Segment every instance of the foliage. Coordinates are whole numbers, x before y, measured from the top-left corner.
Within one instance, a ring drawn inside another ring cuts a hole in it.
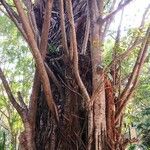
[[[128,129],[127,128],[132,125],[134,125],[135,126],[137,131],[138,137],[140,140],[138,144],[131,146],[136,148],[138,146],[144,147],[144,149],[150,149],[150,142],[149,144],[150,138],[150,122],[149,124],[150,116],[150,103],[149,99],[150,95],[150,88],[149,81],[150,83],[149,68],[149,62],[147,62],[144,67],[141,76],[139,83],[136,90],[134,94],[133,100],[129,103],[125,113],[125,117],[126,116],[124,121],[126,130],[128,131]]]
[[[18,31],[14,25],[9,19],[9,18],[2,14],[1,13],[0,20],[0,51],[0,63],[4,70],[11,87],[11,89],[15,96],[17,97],[17,92],[20,91],[26,103],[28,103],[29,95],[31,89],[32,79],[33,81],[34,64],[32,56],[26,43],[22,38],[20,33]],[[5,135],[6,139],[7,139],[5,145],[8,147],[13,147],[9,149],[15,149],[17,143],[16,143],[15,139],[23,129],[21,120],[18,114],[10,103],[3,88],[1,82],[0,84],[0,109],[1,121],[0,128],[2,128],[1,132],[0,133],[0,146],[2,146],[3,142],[3,135]],[[4,149],[2,148],[0,147],[0,149]]]

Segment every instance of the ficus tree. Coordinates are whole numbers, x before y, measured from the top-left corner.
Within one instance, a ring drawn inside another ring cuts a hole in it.
[[[136,32],[132,32],[127,40],[123,39],[121,35],[121,31],[122,19],[125,6],[126,6],[134,0],[109,1],[101,0],[65,0],[37,0],[33,1],[29,0],[14,0],[12,1],[0,0],[2,6],[1,11],[11,19],[30,48],[33,57],[35,62],[35,72],[31,95],[29,99],[29,104],[25,103],[23,93],[17,91],[17,99],[14,94],[1,68],[0,69],[0,77],[9,99],[11,103],[21,117],[25,130],[21,133],[19,138],[20,142],[20,149],[26,149],[30,150],[35,149],[94,149],[98,150],[109,149],[124,149],[130,140],[126,139],[122,136],[122,123],[124,115],[124,110],[138,82],[141,71],[148,54],[150,31],[150,27],[145,22],[150,6],[147,7],[141,19],[141,23]],[[106,36],[112,22],[115,16],[120,10],[122,13],[120,21],[113,46],[110,50],[111,60],[109,64],[105,63],[105,58],[103,54],[105,50]],[[136,51],[134,62],[131,66],[130,71],[122,73],[122,67],[124,67],[125,59],[134,51]]]

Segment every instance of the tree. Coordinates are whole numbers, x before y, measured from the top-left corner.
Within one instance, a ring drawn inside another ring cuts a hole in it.
[[[142,67],[147,57],[150,33],[150,27],[145,25],[145,18],[149,9],[149,5],[146,10],[137,33],[127,42],[121,54],[119,51],[123,42],[120,36],[121,20],[118,28],[113,49],[111,50],[112,60],[110,64],[105,66],[104,59],[102,53],[106,34],[113,19],[117,12],[122,11],[125,6],[129,4],[132,0],[120,1],[115,9],[116,1],[92,0],[77,0],[73,1],[69,0],[64,1],[42,0],[37,0],[34,2],[27,0],[22,1],[18,0],[9,1],[1,0],[2,10],[15,24],[29,46],[35,61],[36,68],[30,101],[28,107],[25,103],[21,93],[18,91],[18,102],[15,97],[5,76],[1,68],[0,71],[0,77],[10,101],[21,117],[25,130],[20,136],[20,145],[21,149],[89,149],[94,149],[98,150],[107,149],[124,149],[127,143],[124,139],[121,132],[124,109],[132,94],[137,84]],[[138,52],[137,57],[130,74],[122,76],[121,71],[121,65],[124,59],[136,48]],[[121,80],[125,78],[126,83]],[[108,14],[104,15],[105,10]]]

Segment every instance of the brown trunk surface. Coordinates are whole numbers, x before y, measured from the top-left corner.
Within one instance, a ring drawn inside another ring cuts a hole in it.
[[[59,111],[59,117],[60,121],[57,125],[48,109],[43,91],[40,92],[37,106],[36,125],[36,133],[35,137],[36,147],[38,150],[51,149],[62,150],[62,149],[66,150],[87,149],[89,141],[88,129],[89,123],[88,121],[89,117],[88,118],[89,113],[85,107],[85,103],[80,90],[77,84],[75,79],[75,75],[73,69],[73,63],[65,60],[61,46],[60,48],[61,39],[61,35],[59,31],[60,27],[60,20],[58,12],[58,2],[54,2],[52,17],[51,30],[49,37],[49,50],[51,49],[47,54],[46,61],[53,72],[57,79],[61,84],[61,90],[56,87],[55,83],[51,82],[51,86],[54,99]],[[92,81],[93,76],[92,73],[92,67],[90,47],[90,43],[88,40],[88,48],[85,55],[80,54],[82,46],[85,29],[85,25],[87,13],[86,14],[87,6],[86,1],[80,1],[74,1],[73,6],[77,39],[78,45],[79,69],[81,78],[88,92],[91,97],[91,101],[93,101],[93,105],[91,105],[91,109],[93,117],[92,129],[91,142],[91,149],[100,150],[107,149],[106,138],[107,137],[105,119],[105,97],[104,76],[102,72],[100,73],[94,70],[97,79],[94,82],[95,89],[99,89],[97,90],[93,90]],[[37,24],[40,31],[41,29],[42,17],[39,21],[39,14],[37,17]],[[96,59],[97,63],[93,62],[97,66],[100,60],[98,60],[101,54],[96,56],[96,48],[93,57],[97,57]],[[70,26],[67,20],[66,28],[67,34],[70,30]],[[99,44],[98,38],[93,45],[98,49]],[[97,30],[94,31],[97,33],[97,39],[99,36],[98,34],[100,29],[97,23],[98,33]],[[72,46],[71,45],[70,40],[68,37],[68,45]],[[36,8],[36,12],[41,10]],[[51,47],[55,49],[53,52]],[[59,46],[59,51],[56,50]],[[94,94],[91,93],[95,91]]]

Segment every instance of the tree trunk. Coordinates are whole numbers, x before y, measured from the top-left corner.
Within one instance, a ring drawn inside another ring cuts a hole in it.
[[[106,142],[106,127],[105,104],[105,93],[104,76],[103,69],[99,66],[102,65],[100,44],[101,38],[100,34],[102,25],[99,25],[99,23],[94,24],[95,19],[99,18],[94,18],[95,14],[92,16],[90,16],[92,21],[91,28],[96,29],[91,31],[91,38],[90,43],[88,40],[88,47],[85,55],[80,54],[84,36],[85,28],[85,24],[87,16],[86,10],[88,9],[86,1],[73,1],[73,8],[76,28],[76,32],[78,45],[79,69],[81,78],[87,90],[91,97],[91,104],[88,111],[85,106],[86,105],[82,96],[82,92],[80,90],[76,81],[73,69],[73,65],[68,61],[64,61],[62,48],[59,48],[59,51],[55,51],[60,45],[61,34],[58,32],[60,28],[60,23],[58,2],[54,2],[52,17],[54,19],[51,24],[51,31],[49,37],[49,53],[47,54],[46,61],[56,77],[59,82],[61,87],[59,89],[54,82],[50,79],[53,96],[56,104],[59,111],[59,123],[57,124],[49,111],[45,100],[45,96],[43,91],[39,92],[39,97],[37,105],[36,122],[36,134],[35,136],[36,148],[41,150],[48,149],[87,149],[91,149],[100,150],[107,149]],[[37,14],[37,24],[39,28],[39,31],[41,31],[42,22],[39,18],[39,14]],[[65,29],[69,32],[70,30],[70,26],[68,22]],[[41,11],[40,8],[36,7],[36,13]],[[68,38],[68,44],[71,45],[70,39]],[[57,33],[55,37],[54,35],[55,31]],[[96,15],[98,15],[99,15],[98,11]]]
[[[54,51],[59,47],[60,41],[60,34],[58,31],[60,27],[60,19],[58,14],[59,5],[58,1],[54,3],[54,4],[52,17],[56,23],[56,24],[51,23],[51,26],[54,26],[51,31],[52,31],[49,37],[49,45],[53,47],[53,50],[50,46],[50,51],[47,55],[46,60],[49,66],[60,83],[60,88],[58,88],[54,82],[50,79],[51,83],[53,96],[56,104],[59,110],[59,124],[57,124],[49,111],[47,104],[46,104],[44,92],[42,91],[38,94],[40,95],[37,103],[36,124],[35,140],[36,144],[36,148],[41,150],[44,149],[79,149],[77,148],[83,149],[86,144],[86,141],[83,142],[82,137],[86,140],[86,126],[87,126],[85,122],[86,118],[85,111],[82,105],[82,98],[79,89],[75,80],[74,79],[74,74],[72,68],[73,66],[69,64],[70,62],[63,63],[64,59],[62,56],[62,51]],[[37,24],[39,28],[39,31],[41,31],[42,21],[42,17],[40,21],[39,14],[37,14]],[[41,9],[37,7],[35,11],[42,14]],[[54,32],[58,32],[58,36],[52,38]],[[70,30],[70,26],[68,24],[67,30]],[[58,57],[61,59],[56,60]],[[85,71],[89,68],[87,67]]]

